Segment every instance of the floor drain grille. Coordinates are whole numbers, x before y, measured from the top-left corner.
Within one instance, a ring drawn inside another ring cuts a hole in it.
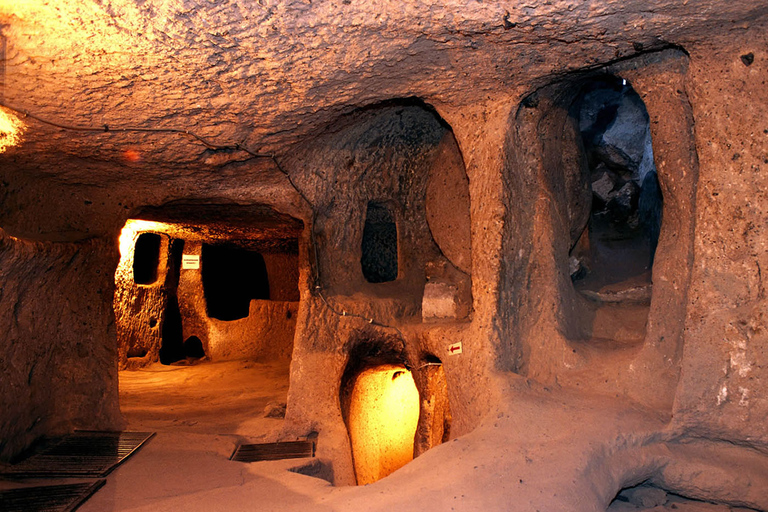
[[[297,441],[239,445],[235,450],[230,459],[235,461],[244,462],[251,462],[314,457],[315,451],[315,446],[313,441]]]
[[[70,435],[46,450],[4,470],[1,476],[17,478],[58,478],[101,477],[105,476],[148,441],[155,434],[144,432],[89,432],[81,431]]]
[[[101,479],[94,482],[73,484],[26,487],[8,490],[0,491],[0,509],[4,512],[69,512],[73,511],[101,487],[105,484],[106,480]]]

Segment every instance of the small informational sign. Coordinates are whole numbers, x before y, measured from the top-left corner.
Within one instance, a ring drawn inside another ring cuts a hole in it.
[[[200,255],[192,254],[182,254],[182,264],[181,269],[200,269]]]
[[[451,355],[458,355],[462,353],[462,344],[461,342],[457,342],[448,346],[448,354]]]

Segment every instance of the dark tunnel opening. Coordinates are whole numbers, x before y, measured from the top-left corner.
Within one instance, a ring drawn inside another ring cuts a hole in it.
[[[202,244],[202,281],[208,316],[216,319],[229,321],[248,317],[251,300],[270,300],[270,289],[264,257],[260,253],[229,245],[216,245]]]
[[[135,283],[140,284],[152,284],[157,280],[160,257],[161,238],[159,234],[153,233],[142,233],[136,240],[134,252],[133,273]]]
[[[570,265],[571,277],[579,286],[594,290],[607,286],[635,286],[641,283],[650,283],[652,267],[660,231],[663,201],[654,162],[648,113],[642,100],[626,80],[611,76],[594,80],[584,86],[572,108],[572,114],[577,118],[588,165],[591,191],[591,209],[587,226],[571,252]]]

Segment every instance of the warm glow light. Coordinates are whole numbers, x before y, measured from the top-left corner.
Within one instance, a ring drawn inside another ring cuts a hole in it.
[[[10,111],[0,107],[0,153],[4,152],[9,148],[20,144],[21,140],[21,136],[25,127],[24,123],[14,114]]]
[[[133,219],[129,219],[124,226],[119,237],[119,246],[121,257],[121,265],[126,261],[130,260],[132,263],[133,251],[135,242],[139,235],[144,232],[164,232],[173,231],[175,227],[174,225],[159,222]]]
[[[358,375],[353,388],[350,404],[348,421],[355,468],[358,484],[363,485],[377,481],[401,467],[413,459],[414,439],[418,423],[420,399],[411,373],[402,366],[388,365],[366,369]]]
[[[132,279],[135,244],[139,236],[144,233],[158,233],[166,235],[170,238],[182,239],[199,238],[201,230],[195,226],[160,222],[136,219],[128,219],[121,231],[119,239],[120,260],[117,267],[115,277],[116,281]]]
[[[135,149],[128,149],[122,152],[122,158],[127,162],[136,163],[141,161],[141,155],[139,151]]]

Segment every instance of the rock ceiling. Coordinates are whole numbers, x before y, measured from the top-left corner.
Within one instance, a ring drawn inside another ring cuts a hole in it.
[[[291,146],[321,131],[342,113],[390,98],[418,97],[435,107],[454,126],[469,113],[480,116],[494,105],[513,106],[523,94],[569,71],[597,66],[647,50],[676,44],[685,48],[711,36],[745,28],[768,13],[768,5],[745,0],[629,1],[556,0],[544,2],[496,2],[444,0],[366,2],[359,0],[324,1],[172,0],[70,0],[63,2],[0,0],[3,61],[1,103],[28,114],[23,143],[0,156],[1,166],[56,175],[63,181],[99,183],[155,175],[158,179],[181,168],[210,169],[257,154],[286,154]],[[67,130],[40,122],[37,118],[73,127],[89,127],[92,131]],[[82,162],[104,163],[103,171],[82,171]]]

